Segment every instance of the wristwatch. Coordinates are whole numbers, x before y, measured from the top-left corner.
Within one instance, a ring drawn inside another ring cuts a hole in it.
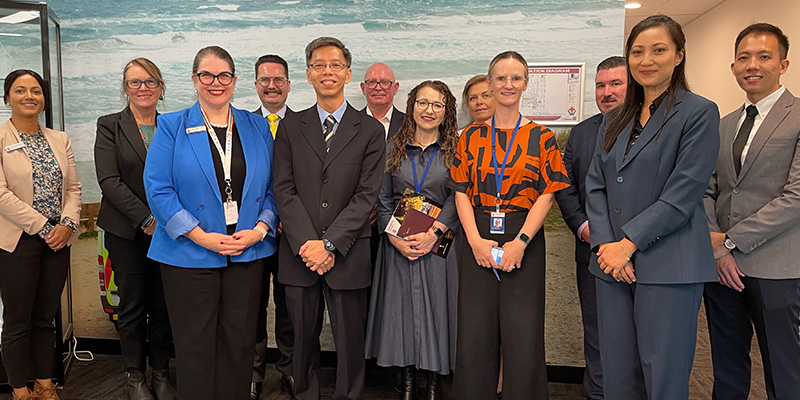
[[[435,226],[431,228],[431,229],[436,236],[439,239],[443,237],[445,232],[441,229]]]
[[[531,240],[529,236],[524,233],[520,232],[516,237],[517,238],[521,241],[527,246]]]
[[[736,245],[726,234],[725,238],[724,245],[728,250],[732,250],[736,248]]]
[[[330,252],[332,252],[336,251],[336,248],[334,244],[327,239],[322,239],[322,241],[326,250]]]

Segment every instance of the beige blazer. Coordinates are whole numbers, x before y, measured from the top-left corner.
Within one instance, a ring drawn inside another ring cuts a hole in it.
[[[37,234],[47,222],[47,218],[32,208],[33,190],[32,165],[25,148],[12,149],[8,147],[22,142],[17,130],[10,120],[0,126],[0,233],[0,249],[10,252],[15,250],[23,231],[32,235]],[[40,127],[61,169],[63,178],[62,193],[62,217],[69,217],[77,223],[80,218],[81,200],[80,196],[81,188],[77,178],[76,167],[70,141],[66,133]],[[68,242],[70,246],[77,236],[77,229]]]

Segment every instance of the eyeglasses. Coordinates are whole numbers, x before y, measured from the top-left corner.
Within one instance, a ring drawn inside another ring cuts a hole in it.
[[[386,80],[365,80],[364,83],[368,89],[376,89],[379,84],[382,89],[386,90],[390,89],[394,81]]]
[[[130,89],[139,89],[143,83],[147,88],[153,89],[157,88],[161,86],[161,81],[153,78],[149,78],[145,80],[131,79],[124,81],[125,85]]]
[[[277,87],[282,87],[287,81],[287,79],[282,77],[276,77],[272,78],[268,77],[261,77],[256,80],[256,81],[260,86],[265,87],[265,88],[269,86],[271,82]]]
[[[426,110],[430,105],[433,111],[438,113],[444,110],[445,104],[438,102],[430,102],[426,100],[416,100],[415,103],[418,110],[422,111]]]
[[[527,78],[517,75],[509,77],[505,76],[498,76],[491,79],[497,82],[501,84],[501,85],[505,85],[509,79],[513,87],[522,87],[527,80]]]
[[[336,62],[331,63],[327,64],[325,63],[320,62],[316,63],[307,65],[308,68],[311,68],[317,71],[323,71],[326,67],[330,67],[334,71],[340,71],[344,69],[349,67],[348,65]]]
[[[233,80],[234,74],[230,72],[222,72],[216,75],[206,71],[202,71],[195,74],[198,78],[201,84],[206,85],[212,85],[215,79],[219,82],[220,85],[226,86],[230,84]]]

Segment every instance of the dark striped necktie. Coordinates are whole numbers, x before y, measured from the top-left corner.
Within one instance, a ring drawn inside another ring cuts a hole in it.
[[[323,136],[325,141],[326,147],[326,151],[329,151],[332,143],[332,139],[335,133],[333,128],[336,123],[336,118],[332,115],[328,115],[323,124]]]

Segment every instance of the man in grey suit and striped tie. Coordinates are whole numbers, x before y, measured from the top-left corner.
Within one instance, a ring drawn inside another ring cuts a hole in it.
[[[800,179],[800,100],[780,84],[780,78],[788,69],[788,40],[778,27],[760,22],[745,28],[736,39],[734,60],[731,69],[739,85],[746,93],[745,104],[723,118],[720,124],[721,143],[716,169],[704,200],[716,260],[719,283],[706,283],[705,298],[714,370],[713,399],[747,399],[750,387],[750,347],[754,325],[763,361],[768,399],[796,399],[800,390]]]

